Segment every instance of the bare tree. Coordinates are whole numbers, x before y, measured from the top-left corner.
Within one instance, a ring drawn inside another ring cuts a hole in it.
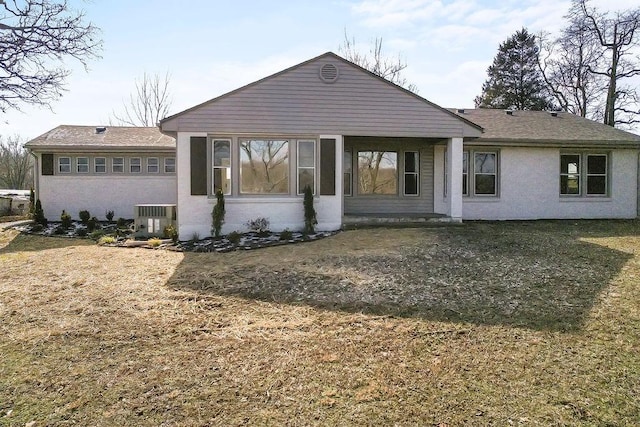
[[[123,112],[119,114],[114,112],[112,115],[115,122],[120,125],[137,126],[156,126],[162,118],[167,116],[172,103],[171,94],[169,90],[170,82],[170,75],[168,71],[162,79],[158,74],[150,75],[145,72],[141,80],[135,80],[135,91],[130,94],[128,101],[123,102]]]
[[[604,59],[603,53],[597,41],[584,25],[578,22],[571,22],[569,26],[565,28],[557,39],[551,41],[547,34],[542,34],[538,37],[540,45],[539,65],[545,81],[549,87],[552,95],[562,110],[584,117],[596,120],[602,120],[602,98],[606,91],[606,83],[602,77],[591,72],[591,68],[600,68]]]
[[[611,17],[609,13],[601,13],[596,9],[588,6],[588,0],[575,0],[568,16],[572,23],[578,23],[585,26],[586,30],[594,37],[602,48],[605,59],[600,67],[593,63],[589,68],[590,72],[606,79],[607,83],[607,88],[604,112],[604,123],[611,126],[618,124],[627,124],[640,123],[638,106],[632,102],[638,97],[636,91],[631,86],[623,84],[630,78],[640,75],[640,60],[635,54],[640,45],[640,8],[616,12]],[[616,112],[622,113],[616,118]]]
[[[367,53],[363,53],[357,48],[355,38],[350,38],[345,29],[344,39],[344,43],[339,46],[339,50],[346,59],[393,83],[406,88],[408,90],[418,94],[418,89],[416,85],[407,82],[406,78],[402,75],[402,71],[407,68],[407,64],[399,56],[396,58],[388,58],[382,53],[383,41],[382,37],[376,37],[372,46]]]
[[[0,185],[7,189],[27,189],[32,186],[33,182],[32,163],[32,158],[25,148],[21,139],[18,135],[4,139],[0,135]]]
[[[48,106],[63,95],[65,81],[71,71],[65,67],[65,59],[70,58],[76,59],[86,67],[86,60],[97,57],[102,43],[98,36],[99,30],[90,23],[86,23],[84,13],[73,10],[68,6],[67,1],[33,0],[0,0],[0,112],[5,112],[10,109],[20,109],[20,104],[31,104]]]

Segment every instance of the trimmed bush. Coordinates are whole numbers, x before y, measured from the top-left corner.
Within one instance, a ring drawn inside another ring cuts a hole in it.
[[[98,244],[102,245],[106,245],[115,243],[116,242],[116,238],[112,236],[103,236],[98,240]]]
[[[317,225],[316,210],[315,212],[313,193],[310,186],[306,186],[304,190],[304,197],[303,201],[304,211],[304,219],[305,225],[304,230],[307,234],[315,232],[315,225]]]
[[[100,228],[100,224],[98,219],[96,217],[91,217],[86,223],[88,232],[92,232],[97,229]]]
[[[34,210],[34,221],[38,224],[42,226],[43,228],[47,226],[48,225],[48,221],[44,214],[42,206],[40,199],[37,199],[36,202]]]
[[[113,221],[114,215],[115,214],[113,210],[110,210],[106,212],[105,216],[108,222],[111,223]]]
[[[233,231],[227,235],[227,241],[228,239],[230,243],[237,244],[239,243],[241,238],[241,234],[236,231]]]
[[[102,230],[95,230],[90,233],[89,237],[94,240],[98,240],[104,236],[105,232]]]
[[[280,233],[280,240],[283,241],[288,241],[292,239],[293,237],[293,232],[288,229],[286,229]]]
[[[87,229],[83,227],[80,227],[76,229],[76,235],[80,237],[86,237],[88,233]]]
[[[117,220],[116,224],[118,228],[125,228],[127,224],[127,222],[125,218],[119,217]]]
[[[219,190],[216,193],[216,197],[217,201],[213,209],[212,214],[212,233],[216,238],[220,237],[222,228],[224,221],[226,211],[225,210],[225,203],[223,191]]]
[[[162,244],[162,240],[157,238],[152,238],[147,241],[147,242],[152,248],[158,247]]]
[[[64,210],[63,210],[60,218],[61,220],[61,227],[66,230],[67,229],[71,228],[72,224],[72,219],[70,214],[69,214]]]
[[[174,244],[178,242],[178,237],[179,237],[177,228],[173,225],[168,225],[164,228],[163,233],[164,237],[172,239],[172,240]]]
[[[87,225],[91,217],[90,212],[87,210],[81,210],[79,213],[79,217],[81,221],[84,225]]]

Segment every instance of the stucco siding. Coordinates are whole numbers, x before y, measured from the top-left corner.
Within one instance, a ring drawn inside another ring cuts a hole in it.
[[[281,231],[285,229],[300,230],[304,227],[303,196],[259,196],[238,195],[225,197],[226,213],[222,233],[227,234],[233,231],[247,231],[247,222],[260,217],[269,219],[271,231]],[[195,233],[202,238],[211,235],[211,212],[217,200],[212,196],[192,196],[190,189],[190,172],[189,141],[191,136],[207,136],[203,132],[185,133],[180,132],[177,139],[178,211],[177,217],[180,239],[191,239]],[[315,196],[314,201],[318,223],[316,230],[336,230],[340,228],[342,219],[342,179],[342,138],[338,136],[328,136],[320,135],[319,138],[336,138],[336,196]]]
[[[442,137],[459,136],[480,136],[480,130],[448,113],[343,61],[331,56],[324,56],[253,84],[178,115],[163,122],[162,126],[165,131],[192,132],[263,133],[295,134],[328,134],[386,136]],[[339,68],[339,79],[333,83],[324,83],[319,76],[320,67],[328,62]]]
[[[107,176],[103,177],[95,176],[80,177],[76,176],[39,176],[39,186],[38,191],[43,207],[45,215],[49,220],[59,220],[63,209],[77,219],[79,210],[89,210],[91,215],[103,220],[107,211],[114,210],[115,217],[134,218],[134,204],[176,204],[176,176],[159,176],[155,177],[145,176],[136,177],[132,176]]]
[[[559,189],[560,148],[531,148],[501,147],[499,151],[499,197],[463,197],[463,220],[553,219],[635,218],[637,214],[637,202],[638,150],[630,149],[596,150],[609,153],[609,197],[572,197],[560,196]],[[435,189],[435,212],[446,213],[446,200],[443,189],[443,163],[444,147],[437,147],[435,160],[438,165],[435,171],[436,182]]]

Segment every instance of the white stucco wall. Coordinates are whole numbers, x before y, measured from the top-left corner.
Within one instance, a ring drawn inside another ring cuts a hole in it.
[[[280,197],[262,196],[225,196],[225,205],[226,213],[222,233],[227,234],[233,231],[247,231],[246,222],[261,217],[268,219],[271,231],[281,231],[288,228],[293,231],[302,229],[304,225],[303,200],[302,196],[284,196]],[[190,169],[190,137],[195,136],[207,136],[207,133],[195,133],[179,132],[177,139],[178,211],[178,227],[181,240],[191,239],[196,232],[200,238],[211,236],[211,212],[217,200],[213,196],[191,196]],[[321,138],[336,138],[336,196],[315,196],[314,202],[318,223],[315,229],[323,231],[340,229],[342,220],[342,163],[343,141],[341,136],[321,136]]]
[[[463,197],[463,220],[553,219],[632,218],[637,217],[638,150],[627,149],[601,150],[610,152],[610,192],[609,197],[559,197],[559,148],[501,147],[499,157],[499,197]],[[445,147],[439,146],[435,149],[434,182],[434,209],[436,213],[448,214],[447,200],[444,196],[444,159]]]
[[[79,210],[87,210],[99,219],[104,219],[107,211],[113,210],[116,218],[134,218],[134,204],[176,204],[176,176],[161,176],[155,177],[145,176],[39,176],[38,191],[45,215],[50,221],[59,220],[63,209],[77,220]]]

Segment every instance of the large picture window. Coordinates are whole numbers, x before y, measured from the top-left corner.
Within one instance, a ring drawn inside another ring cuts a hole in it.
[[[213,195],[220,191],[225,195],[231,194],[231,142],[228,140],[213,140],[213,147],[212,157],[213,161]]]
[[[577,153],[560,154],[560,194],[568,196],[606,196],[608,193],[608,154]]]
[[[240,192],[246,194],[289,194],[289,140],[275,139],[240,139]]]
[[[367,194],[378,195],[396,195],[398,192],[397,176],[398,177],[397,153],[389,151],[358,151],[358,194],[367,195]]]
[[[315,141],[312,140],[308,141],[298,141],[298,151],[297,149],[298,161],[297,165],[298,171],[298,188],[297,192],[299,195],[304,193],[306,186],[310,187],[314,195],[315,193]]]

